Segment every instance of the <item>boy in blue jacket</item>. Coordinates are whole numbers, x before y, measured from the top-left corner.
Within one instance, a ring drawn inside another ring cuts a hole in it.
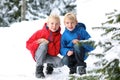
[[[64,17],[64,24],[66,28],[65,29],[61,38],[61,47],[60,52],[62,56],[63,54],[63,57],[62,62],[69,67],[70,71],[69,74],[72,74],[77,73],[81,75],[86,73],[86,63],[84,61],[86,58],[86,53],[92,51],[94,48],[92,46],[85,44],[81,44],[81,42],[79,41],[83,40],[81,41],[86,40],[88,40],[90,37],[89,33],[86,30],[86,28],[84,24],[82,23],[78,23],[75,14],[71,13],[67,13]]]

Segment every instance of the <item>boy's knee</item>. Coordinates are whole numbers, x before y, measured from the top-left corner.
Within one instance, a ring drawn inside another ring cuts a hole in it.
[[[47,45],[49,44],[45,42],[41,42],[43,43],[39,44],[39,48],[42,47],[42,48],[46,48],[47,50]]]
[[[42,45],[47,46],[48,43],[47,42],[43,42],[39,45]]]

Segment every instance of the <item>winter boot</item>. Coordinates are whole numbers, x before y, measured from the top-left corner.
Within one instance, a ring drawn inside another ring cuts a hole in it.
[[[52,74],[53,70],[53,64],[48,63],[47,66],[46,70],[46,74]]]
[[[71,67],[70,70],[69,74],[73,74],[76,73],[76,67]]]
[[[82,74],[86,74],[86,70],[84,66],[77,66],[76,72],[78,73],[76,74],[84,75]]]
[[[45,76],[43,72],[43,66],[37,66],[36,69],[36,73],[35,74],[37,78],[45,78]]]

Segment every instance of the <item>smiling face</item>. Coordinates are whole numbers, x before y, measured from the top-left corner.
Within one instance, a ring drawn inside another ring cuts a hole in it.
[[[47,25],[52,32],[55,32],[59,29],[60,25],[60,20],[59,16],[55,15],[51,15],[48,19]]]
[[[50,19],[48,23],[47,24],[49,28],[52,32],[55,32],[59,29],[60,25],[60,21],[56,19]]]
[[[77,21],[76,16],[72,13],[67,13],[64,18],[64,24],[69,31],[70,31],[74,30],[76,25],[77,25]]]
[[[76,26],[77,22],[76,20],[72,20],[72,19],[67,18],[64,20],[64,24],[69,31],[70,31],[74,30],[75,26]]]

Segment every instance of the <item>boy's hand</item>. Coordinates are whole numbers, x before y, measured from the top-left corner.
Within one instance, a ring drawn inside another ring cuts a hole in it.
[[[67,55],[69,56],[73,55],[73,51],[68,51]]]
[[[43,42],[49,43],[49,41],[43,38],[39,39],[37,41],[38,45],[39,44]]]
[[[78,39],[74,39],[73,41],[72,39],[73,44],[76,44],[80,41]]]

